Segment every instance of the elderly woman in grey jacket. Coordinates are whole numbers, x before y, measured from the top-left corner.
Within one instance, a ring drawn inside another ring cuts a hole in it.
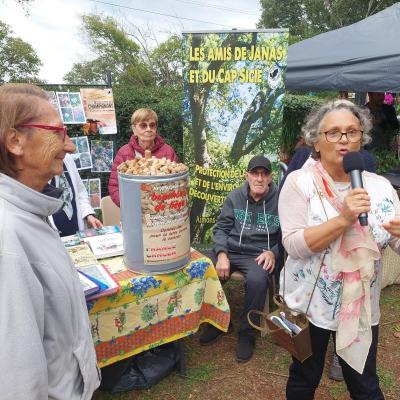
[[[93,393],[99,384],[99,376],[83,292],[73,264],[63,246],[57,233],[48,223],[48,217],[61,207],[60,190],[47,184],[51,178],[62,173],[64,156],[74,151],[74,147],[57,112],[49,102],[45,93],[36,86],[25,84],[7,84],[0,87],[0,317],[0,396],[2,400],[28,399],[81,400],[91,399]]]

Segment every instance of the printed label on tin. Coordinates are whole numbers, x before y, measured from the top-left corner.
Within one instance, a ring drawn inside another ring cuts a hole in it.
[[[155,183],[145,183],[141,184],[141,202],[143,233],[143,244],[144,264],[149,265],[158,265],[170,263],[178,261],[187,256],[190,250],[189,218],[188,203],[188,183],[187,179],[182,179],[171,182]]]

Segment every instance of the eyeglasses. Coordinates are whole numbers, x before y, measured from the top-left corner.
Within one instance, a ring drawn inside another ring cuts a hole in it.
[[[55,132],[60,133],[63,140],[64,142],[68,133],[67,128],[66,126],[61,127],[57,126],[52,126],[37,124],[21,124],[14,127],[17,128],[37,128],[41,129]]]
[[[336,143],[340,141],[344,135],[349,142],[354,143],[359,142],[361,139],[363,132],[362,130],[352,129],[347,130],[349,131],[343,132],[337,129],[333,129],[325,132],[320,132],[325,135],[327,142]]]
[[[155,122],[145,123],[147,122],[142,122],[137,124],[142,130],[144,130],[148,128],[150,128],[152,130],[156,129],[157,125]]]
[[[263,179],[264,178],[270,175],[270,172],[264,169],[260,170],[254,170],[248,171],[248,175],[249,174],[255,178],[258,178],[260,175]]]

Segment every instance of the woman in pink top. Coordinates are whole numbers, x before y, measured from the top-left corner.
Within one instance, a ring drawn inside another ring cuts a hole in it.
[[[342,367],[344,378],[352,399],[384,399],[376,372],[376,354],[378,338],[380,283],[382,273],[381,252],[388,244],[399,253],[400,221],[400,205],[396,192],[385,178],[369,172],[362,172],[364,189],[351,189],[350,179],[343,169],[343,158],[349,152],[358,152],[362,146],[370,141],[369,132],[372,126],[368,111],[349,102],[337,101],[327,103],[309,115],[303,130],[306,143],[313,148],[314,164],[291,173],[283,186],[279,200],[279,214],[284,244],[288,257],[281,275],[281,294],[283,294],[283,277],[285,273],[285,300],[290,308],[306,311],[309,322],[313,355],[302,363],[293,358],[286,389],[287,399],[304,400],[313,399],[322,374],[329,336],[333,335],[336,353]],[[369,226],[361,226],[357,217],[364,212],[368,213]]]
[[[180,162],[174,150],[170,145],[166,144],[163,138],[158,133],[157,127],[158,123],[158,116],[153,110],[146,108],[142,108],[135,111],[132,115],[131,119],[132,135],[128,144],[121,147],[118,151],[114,160],[108,186],[109,194],[116,205],[120,206],[118,179],[117,167],[123,162],[138,157],[143,157],[145,150],[151,150],[153,156],[157,158],[166,158],[172,161]]]

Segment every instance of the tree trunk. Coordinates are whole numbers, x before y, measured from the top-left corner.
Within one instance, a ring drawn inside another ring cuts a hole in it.
[[[259,144],[267,138],[269,132],[270,132],[277,127],[269,118],[265,118],[268,112],[270,112],[277,97],[283,93],[283,89],[279,89],[271,95],[267,92],[266,88],[257,93],[248,109],[245,113],[238,129],[231,149],[230,156],[232,163],[237,163],[241,157],[247,154]],[[247,141],[247,136],[253,124],[260,119],[268,120],[268,124],[263,126],[263,133],[256,139],[253,142],[246,145]]]

